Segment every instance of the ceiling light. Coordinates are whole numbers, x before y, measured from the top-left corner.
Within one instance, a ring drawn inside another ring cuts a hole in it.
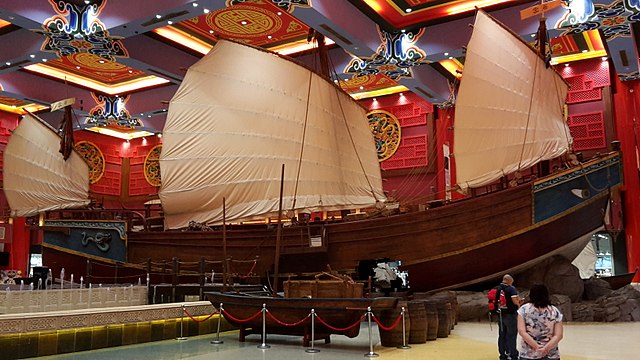
[[[128,70],[128,73],[131,73],[129,74],[133,73],[133,70]]]
[[[399,96],[404,96],[404,94],[403,93],[399,93]]]
[[[403,29],[402,28],[401,33],[405,33],[406,31],[407,30]]]
[[[373,98],[373,101],[377,101],[377,99],[375,98]]]
[[[606,61],[609,59],[606,57],[607,56],[601,58],[602,61]]]
[[[174,24],[173,23],[173,21],[169,20],[166,22],[170,25]]]
[[[35,59],[35,54],[30,54],[29,57],[33,59],[34,57]]]
[[[243,21],[245,20],[241,21],[242,26],[243,25],[246,25],[247,23],[247,21]]]
[[[102,64],[106,63],[105,62],[105,60],[99,60],[98,62]]]
[[[155,16],[158,20],[159,19],[162,17],[160,14],[156,14]]]
[[[278,16],[282,15],[282,12],[278,11],[277,14]]]
[[[80,66],[76,66],[76,69],[80,69],[81,67]]]
[[[412,9],[411,8],[408,8],[404,11],[408,13],[412,12]]]
[[[455,57],[450,56],[448,59],[451,60]]]
[[[536,33],[532,33],[530,36],[533,38],[537,37],[536,36]]]
[[[585,49],[580,52],[585,53],[586,53],[590,50]]]
[[[365,88],[362,86],[360,86],[359,89],[362,90]]]
[[[445,51],[444,56],[448,56],[449,54],[450,53],[446,52]]]
[[[159,134],[156,134],[158,138],[162,138],[162,134],[161,133],[157,133]]]
[[[568,67],[569,65],[569,63],[567,63],[566,62],[565,67]]]
[[[192,4],[193,7],[197,7],[198,5],[199,4],[195,2],[193,3]]]
[[[272,39],[272,36],[270,35],[268,35],[268,39]]]
[[[204,10],[203,8],[203,12],[206,14],[207,14],[211,11],[210,10],[205,8]]]
[[[90,0],[84,0],[84,3],[88,5],[90,2]]]
[[[8,66],[9,66],[12,64],[9,62],[4,63]]]
[[[214,33],[214,30],[209,30],[209,33],[212,34]]]
[[[47,62],[47,60],[48,59],[44,58],[43,57],[42,62]]]

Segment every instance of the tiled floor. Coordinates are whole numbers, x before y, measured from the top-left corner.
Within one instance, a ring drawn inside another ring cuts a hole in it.
[[[352,340],[343,336],[334,335],[330,344],[316,342],[315,347],[321,351],[317,353],[307,353],[301,345],[301,339],[297,337],[270,335],[265,343],[272,347],[264,350],[257,348],[261,344],[260,335],[250,335],[245,343],[238,343],[237,332],[222,333],[220,338],[225,343],[213,346],[210,342],[216,335],[193,337],[183,341],[173,340],[79,353],[47,357],[42,359],[151,359],[155,360],[176,359],[202,360],[206,359],[227,360],[281,360],[298,359],[323,360],[363,359],[370,352],[368,330],[363,324],[360,335]],[[411,349],[405,350],[380,346],[378,342],[378,332],[374,325],[372,332],[373,351],[382,359],[396,360],[417,359],[452,359],[489,360],[498,359],[496,345],[497,330],[494,325],[491,330],[488,323],[459,323],[448,337],[421,344],[412,344]],[[634,323],[593,324],[571,323],[565,325],[565,336],[560,345],[562,360],[596,360],[640,359],[639,322]]]

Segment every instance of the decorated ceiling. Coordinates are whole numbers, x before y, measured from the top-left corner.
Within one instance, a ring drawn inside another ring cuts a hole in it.
[[[623,81],[638,79],[637,46],[633,38],[636,20],[640,17],[640,5],[630,0],[552,0],[541,6],[539,1],[481,0],[165,0],[143,1],[113,0],[0,0],[0,110],[17,113],[46,110],[51,103],[64,98],[75,97],[74,107],[84,128],[103,127],[140,129],[153,133],[162,132],[167,104],[179,86],[187,68],[209,51],[222,36],[291,56],[310,66],[314,64],[309,35],[314,30],[325,36],[338,83],[355,98],[359,99],[398,92],[412,92],[433,104],[446,104],[450,97],[450,84],[464,72],[464,47],[470,36],[475,8],[482,7],[528,42],[534,43],[540,13],[544,10],[554,64],[579,61],[586,58],[606,57]]]

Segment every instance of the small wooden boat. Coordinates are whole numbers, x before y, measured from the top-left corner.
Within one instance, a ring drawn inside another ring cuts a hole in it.
[[[226,321],[240,329],[239,341],[244,342],[247,334],[261,334],[263,321],[262,315],[256,316],[262,309],[264,304],[269,313],[266,317],[266,333],[303,336],[303,346],[309,346],[311,339],[311,318],[305,319],[313,308],[317,316],[315,323],[315,339],[323,339],[329,344],[331,334],[338,334],[353,338],[359,334],[361,321],[369,306],[375,313],[381,310],[395,308],[399,299],[390,297],[370,298],[281,298],[217,292],[206,292],[205,296],[217,309],[222,302]]]
[[[604,280],[610,284],[612,290],[616,290],[630,284],[638,271],[638,267],[634,272],[617,275],[604,277],[600,277],[600,279]]]

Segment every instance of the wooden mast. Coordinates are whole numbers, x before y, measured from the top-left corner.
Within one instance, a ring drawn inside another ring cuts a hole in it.
[[[282,210],[283,198],[284,176],[285,164],[282,164],[281,177],[281,182],[279,198],[279,206],[277,222],[276,246],[275,250],[274,273],[273,297],[277,297],[278,287],[279,262],[281,247],[282,225]]]

